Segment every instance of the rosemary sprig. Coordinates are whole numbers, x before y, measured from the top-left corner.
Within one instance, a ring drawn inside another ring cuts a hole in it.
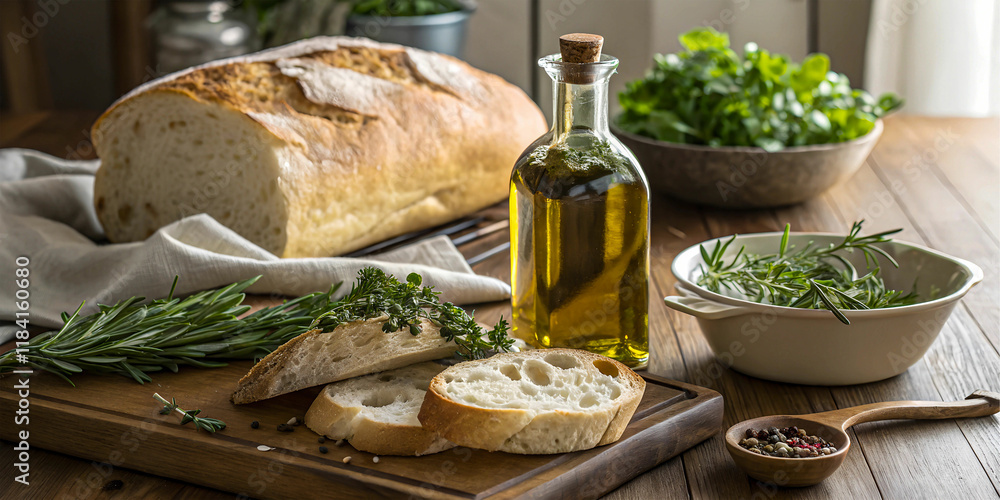
[[[704,246],[700,247],[703,262],[697,284],[719,294],[725,289],[738,293],[752,301],[790,307],[830,310],[842,323],[851,324],[842,310],[871,309],[893,307],[915,303],[918,297],[915,290],[908,293],[887,289],[879,273],[879,256],[886,259],[896,268],[899,264],[887,253],[874,244],[891,241],[889,236],[902,230],[897,229],[866,236],[860,236],[863,220],[854,223],[850,231],[840,243],[818,246],[811,242],[798,252],[788,245],[790,225],[786,224],[777,253],[760,255],[746,253],[742,247],[731,260],[724,259],[724,255],[736,236],[716,243],[710,253]],[[859,271],[842,253],[861,251],[865,258],[865,274],[859,278]]]
[[[192,421],[197,428],[212,433],[222,430],[226,428],[226,423],[217,419],[196,416],[202,411],[200,409],[196,410],[181,410],[173,397],[169,402],[157,393],[152,396],[157,400],[165,405],[159,412],[163,416],[175,411],[182,415],[180,425],[184,425]]]
[[[490,332],[484,332],[465,311],[450,303],[440,303],[433,287],[420,287],[420,275],[411,274],[404,284],[376,268],[361,269],[352,290],[341,300],[332,299],[341,284],[334,285],[327,292],[310,294],[290,300],[281,305],[262,309],[242,317],[250,308],[243,304],[244,292],[259,276],[215,290],[199,292],[182,299],[173,297],[176,279],[167,297],[143,303],[143,297],[132,297],[112,306],[100,305],[97,313],[81,317],[78,310],[71,315],[63,314],[64,324],[59,330],[36,335],[27,344],[0,355],[0,374],[25,366],[54,373],[71,384],[70,377],[79,372],[112,373],[127,376],[141,383],[151,381],[150,373],[165,370],[176,372],[183,364],[207,368],[225,366],[224,360],[261,358],[289,340],[313,328],[331,329],[343,323],[388,316],[384,330],[393,331],[406,327],[414,334],[419,333],[418,317],[425,317],[441,327],[441,335],[459,345],[459,354],[469,358],[485,357],[490,351],[508,351],[514,342],[507,337],[507,324],[502,319]]]

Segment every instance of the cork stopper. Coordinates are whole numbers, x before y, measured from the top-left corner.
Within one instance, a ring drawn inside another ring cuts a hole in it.
[[[596,82],[596,73],[594,68],[586,65],[590,63],[596,63],[600,61],[603,42],[603,37],[598,35],[578,33],[564,35],[560,37],[560,50],[563,63],[581,64],[577,67],[564,67],[563,82],[574,84],[590,84]]]
[[[579,33],[574,33],[561,36],[559,40],[560,44],[560,50],[563,62],[574,63],[594,63],[600,60],[601,52],[604,39],[599,35]]]

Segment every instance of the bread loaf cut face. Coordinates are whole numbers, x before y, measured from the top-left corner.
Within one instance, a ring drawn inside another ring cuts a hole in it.
[[[510,170],[517,157],[547,127],[539,109],[519,88],[451,57],[399,46],[343,37],[319,37],[244,57],[218,61],[167,76],[137,88],[112,105],[93,126],[92,138],[102,163],[95,181],[95,209],[109,239],[114,242],[136,241],[185,216],[205,213],[267,250],[281,257],[320,257],[345,253],[402,233],[436,225],[473,212],[506,197]]]
[[[430,454],[452,448],[454,444],[423,428],[416,417],[431,379],[443,370],[444,366],[430,361],[376,374],[354,378],[327,385],[312,404],[305,416],[305,424],[314,431],[331,439],[345,439],[358,450],[381,455],[398,455],[409,456]]]
[[[618,441],[644,393],[645,381],[623,364],[600,355],[572,349],[549,349],[499,354],[487,359],[461,363],[447,369],[432,380],[418,417],[424,427],[461,446],[525,454],[549,454],[583,450]]]
[[[382,317],[363,321],[357,321],[338,326],[331,331],[311,330],[287,342],[254,365],[250,372],[240,380],[231,400],[236,404],[251,403],[306,388],[450,356],[458,349],[457,345],[441,337],[439,328],[426,320],[421,320],[419,335],[412,335],[407,328],[388,333],[381,331],[386,318]]]

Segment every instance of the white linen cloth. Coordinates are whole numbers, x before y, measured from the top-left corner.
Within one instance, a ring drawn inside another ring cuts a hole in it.
[[[444,235],[380,255],[363,258],[305,258],[281,259],[235,233],[206,214],[191,216],[164,227],[143,242],[108,244],[93,207],[93,180],[99,161],[67,161],[27,149],[0,149],[0,283],[0,344],[8,341],[14,336],[19,286],[15,283],[18,257],[28,257],[28,318],[34,327],[60,328],[60,312],[72,312],[85,300],[84,314],[95,312],[97,303],[108,304],[134,296],[157,298],[167,295],[175,275],[179,276],[176,295],[214,288],[262,274],[261,279],[248,289],[248,293],[296,296],[326,290],[334,283],[345,282],[339,293],[346,293],[361,267],[376,266],[402,279],[412,271],[423,275],[423,283],[441,291],[443,300],[464,304],[501,300],[510,297],[510,287],[498,279],[475,275],[459,251]]]

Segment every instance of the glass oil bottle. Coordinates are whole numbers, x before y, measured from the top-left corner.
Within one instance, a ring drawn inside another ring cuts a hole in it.
[[[595,35],[573,34],[560,37],[561,53],[542,58],[538,63],[554,81],[554,108],[552,129],[529,146],[514,165],[510,187],[510,197],[513,333],[538,348],[566,347],[583,349],[611,357],[637,369],[646,366],[648,358],[649,207],[647,182],[633,154],[608,131],[608,81],[619,63],[616,58],[600,54],[603,38]]]

